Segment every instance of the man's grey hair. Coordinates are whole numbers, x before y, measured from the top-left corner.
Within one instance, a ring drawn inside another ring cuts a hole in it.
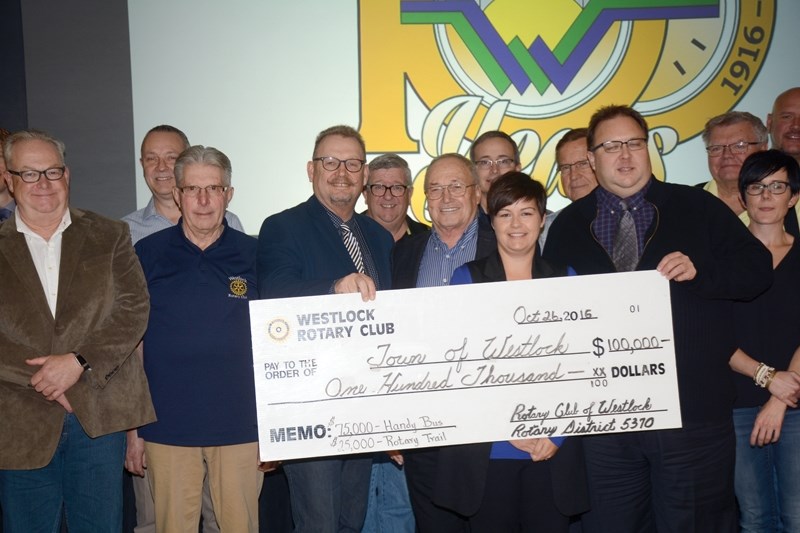
[[[34,129],[16,131],[6,138],[3,144],[3,153],[7,166],[11,164],[11,157],[15,143],[33,140],[43,141],[51,144],[55,148],[59,155],[62,165],[65,164],[66,149],[64,143],[60,140],[43,131]]]
[[[388,153],[377,157],[368,164],[370,174],[378,170],[395,169],[395,168],[402,169],[405,179],[405,185],[412,187],[412,182],[411,171],[406,160],[394,153]]]
[[[738,111],[731,111],[712,118],[706,123],[702,134],[702,138],[705,145],[708,146],[710,141],[710,136],[715,128],[744,123],[750,124],[756,137],[756,141],[760,143],[766,143],[768,138],[768,131],[761,119],[748,112]]]
[[[223,170],[223,181],[224,186],[231,186],[232,170],[231,162],[227,156],[216,148],[199,145],[195,145],[188,148],[179,155],[174,167],[174,172],[176,180],[176,186],[180,187],[183,183],[184,171],[185,167],[191,165],[198,164],[215,166]]]
[[[463,164],[468,171],[472,178],[473,184],[477,185],[479,183],[479,179],[475,165],[469,158],[457,153],[448,153],[439,156],[433,159],[427,169],[424,181],[424,185],[427,190],[429,180],[428,177],[433,166],[440,161],[448,159],[454,159]]]

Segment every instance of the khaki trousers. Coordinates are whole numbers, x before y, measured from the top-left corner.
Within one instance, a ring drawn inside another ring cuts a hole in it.
[[[196,533],[202,505],[203,478],[207,475],[214,510],[221,533],[258,533],[258,499],[264,476],[258,469],[258,446],[256,442],[237,445],[206,447],[182,447],[145,442],[145,451],[148,463],[148,471],[155,504],[156,530],[160,533]]]

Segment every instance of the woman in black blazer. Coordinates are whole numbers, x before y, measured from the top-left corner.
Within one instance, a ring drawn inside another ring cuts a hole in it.
[[[516,531],[553,533],[567,532],[572,518],[588,510],[588,493],[580,439],[555,437],[444,447],[439,451],[434,493],[434,503],[463,517],[464,531],[481,532]],[[488,211],[497,240],[497,251],[485,258],[470,262],[455,271],[451,284],[479,283],[518,280],[568,275],[568,269],[550,266],[538,256],[537,242],[544,220],[546,194],[542,185],[521,172],[509,172],[493,183],[488,193]]]

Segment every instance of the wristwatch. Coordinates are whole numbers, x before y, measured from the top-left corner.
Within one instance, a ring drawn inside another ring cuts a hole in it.
[[[82,355],[78,352],[72,352],[74,355],[76,360],[80,365],[83,369],[85,371],[91,371],[91,368],[92,369],[90,365]]]

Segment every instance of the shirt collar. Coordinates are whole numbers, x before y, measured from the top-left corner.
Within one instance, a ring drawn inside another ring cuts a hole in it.
[[[597,187],[597,194],[598,210],[609,212],[613,214],[617,213],[620,208],[620,203],[623,199],[601,187]],[[642,207],[646,202],[645,196],[652,182],[652,176],[643,188],[636,193],[624,200],[629,210],[634,211]]]
[[[71,217],[69,209],[67,208],[62,216],[62,218],[57,228],[51,237],[52,238],[61,234],[71,225]],[[23,221],[21,217],[17,216],[16,219],[16,223],[17,231],[31,237],[35,237],[40,239],[44,239],[33,230]]]

